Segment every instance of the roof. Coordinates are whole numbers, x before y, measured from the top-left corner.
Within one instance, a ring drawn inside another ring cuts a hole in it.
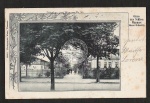
[[[37,59],[47,62],[51,62],[50,61],[47,57],[40,56],[36,56]]]

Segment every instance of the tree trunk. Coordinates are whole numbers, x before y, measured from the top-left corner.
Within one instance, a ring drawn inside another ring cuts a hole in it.
[[[54,73],[54,60],[49,61],[51,62],[50,68],[51,70],[51,90],[55,90],[55,86]]]
[[[84,78],[84,63],[82,66],[82,75],[83,77],[81,78]]]
[[[19,77],[21,83],[21,64],[20,66],[20,71],[19,75],[20,73],[20,79]]]
[[[27,71],[28,72],[27,68],[28,70],[27,66],[28,68],[28,66],[26,63],[26,78],[28,75]]]
[[[97,56],[97,73],[96,82],[99,82],[99,56]]]

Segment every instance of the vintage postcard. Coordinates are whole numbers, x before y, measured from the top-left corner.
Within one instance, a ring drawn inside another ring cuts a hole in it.
[[[5,99],[42,99],[46,98],[49,99],[58,98],[56,99],[65,98],[146,98],[146,7],[139,7],[137,8],[31,8],[9,8],[5,9]]]

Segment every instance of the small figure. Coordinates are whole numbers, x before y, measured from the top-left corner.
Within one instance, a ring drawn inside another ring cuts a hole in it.
[[[70,69],[71,73],[72,75],[72,69]]]
[[[73,70],[72,72],[73,76],[75,74]]]

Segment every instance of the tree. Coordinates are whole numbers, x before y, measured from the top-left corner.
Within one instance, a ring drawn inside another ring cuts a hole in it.
[[[34,61],[35,61],[36,58],[34,56],[30,55],[27,54],[31,51],[26,51],[26,53],[22,52],[20,52],[20,57],[21,55],[20,59],[20,63],[21,63],[25,64],[26,68],[26,78],[28,74],[27,75],[28,71],[27,73],[28,68],[28,64],[29,65]],[[20,68],[20,83],[21,81],[21,66]]]
[[[110,54],[116,54],[114,55],[118,54],[119,56],[119,53],[116,48],[117,47],[119,43],[119,39],[114,35],[114,32],[115,28],[119,25],[115,22],[106,22],[104,23],[94,24],[83,31],[83,35],[85,36],[85,41],[88,46],[89,54],[95,57],[97,57],[97,73],[96,82],[99,82],[100,73],[99,68],[100,68],[99,65],[99,58],[102,59],[102,57],[109,59],[110,59]],[[90,44],[89,42],[90,40]]]
[[[51,90],[53,90],[55,89],[54,78],[54,61],[58,55],[62,46],[65,42],[65,41],[69,39],[70,36],[68,36],[70,31],[71,33],[72,31],[64,24],[60,24],[52,23],[54,24],[40,23],[27,23],[25,24],[21,24],[20,29],[21,27],[21,34],[22,40],[21,40],[23,47],[22,45],[21,51],[31,50],[30,54],[29,52],[27,53],[29,57],[33,55],[43,55],[47,57],[50,61],[51,77]],[[25,49],[27,50],[24,50]]]
[[[31,38],[33,37],[27,34],[29,33],[25,32],[31,30],[29,29],[30,25],[28,24],[26,25],[22,25],[21,29],[20,27],[21,31],[20,29],[21,33],[20,42],[21,40],[20,45],[20,63],[21,63],[25,64],[26,68],[26,78],[27,76],[27,72],[28,74],[27,69],[28,65],[30,65],[34,60],[35,62],[36,57],[35,56],[39,51],[39,49],[34,47],[34,44],[31,43],[30,45],[30,41],[35,38]],[[21,81],[21,66],[20,68],[20,83]],[[33,49],[30,49],[31,48]]]

